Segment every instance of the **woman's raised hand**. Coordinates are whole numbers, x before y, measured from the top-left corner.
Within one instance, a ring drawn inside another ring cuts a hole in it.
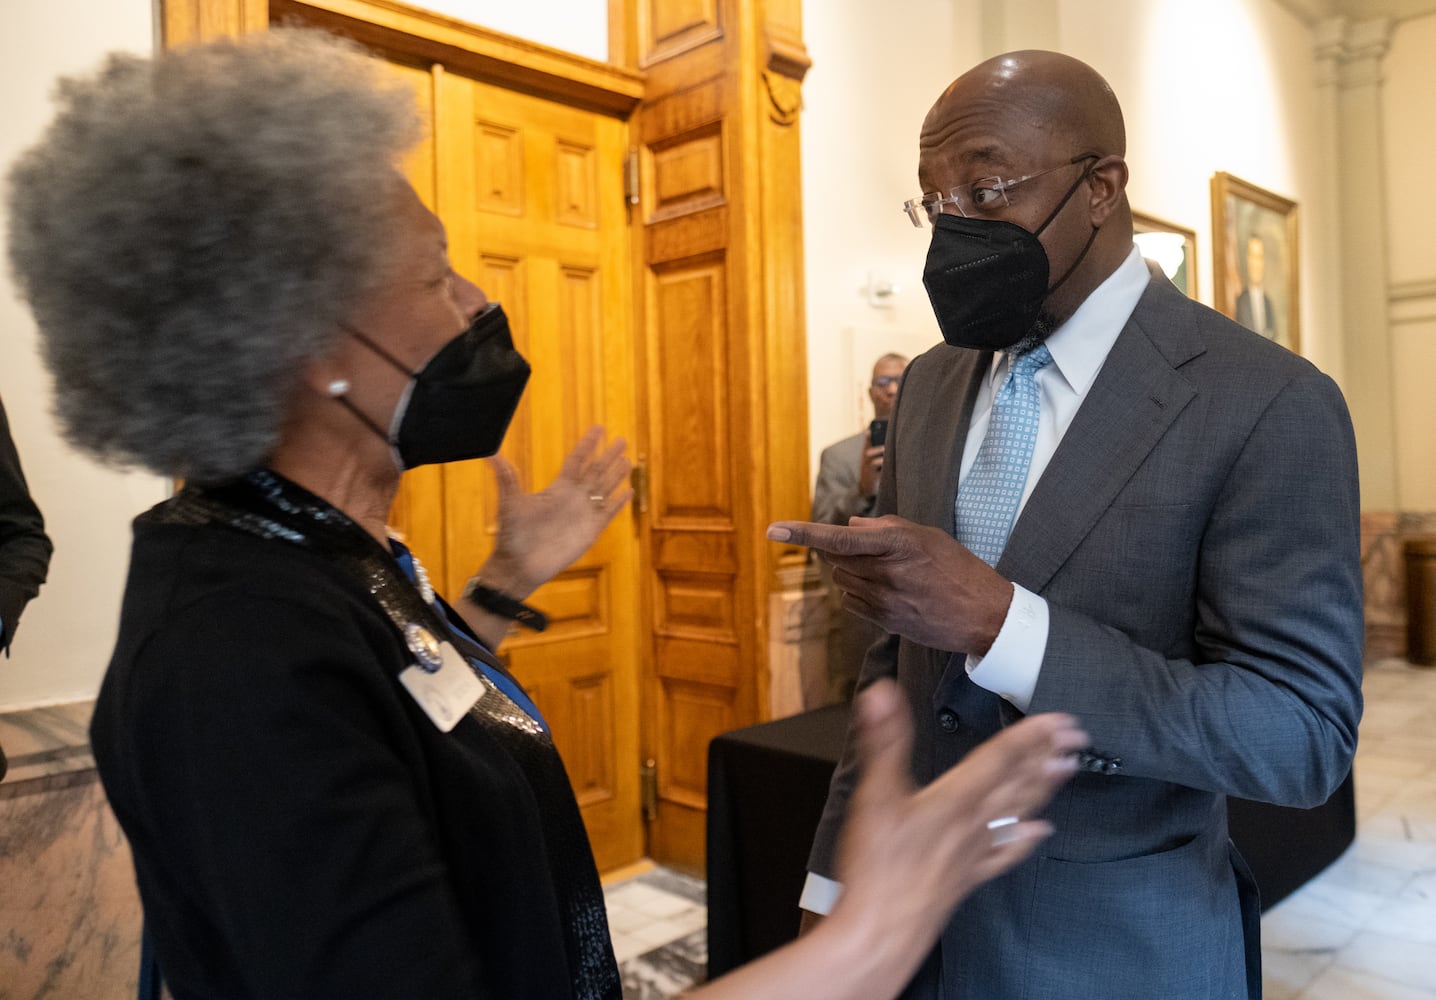
[[[633,495],[627,481],[632,465],[624,453],[625,441],[620,437],[604,445],[605,430],[595,425],[567,455],[555,480],[538,493],[523,493],[516,468],[500,455],[490,460],[498,484],[498,532],[495,549],[480,575],[486,581],[521,600],[584,554]]]

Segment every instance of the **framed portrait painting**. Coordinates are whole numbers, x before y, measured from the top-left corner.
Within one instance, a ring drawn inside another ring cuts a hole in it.
[[[1143,257],[1156,263],[1179,290],[1191,298],[1197,298],[1196,245],[1196,234],[1194,230],[1133,210],[1134,239]]]
[[[1298,207],[1295,202],[1220,171],[1211,180],[1214,254],[1214,306],[1241,324],[1299,354],[1300,344],[1298,241]]]

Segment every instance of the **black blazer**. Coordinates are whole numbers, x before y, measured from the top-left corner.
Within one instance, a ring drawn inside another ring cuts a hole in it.
[[[595,979],[614,983],[613,993],[574,986],[596,970],[578,968],[563,931],[575,920],[604,922],[603,910],[575,913],[559,859],[574,860],[596,891],[592,855],[576,821],[577,837],[555,835],[545,791],[526,779],[525,753],[548,754],[575,821],[578,814],[560,764],[545,736],[526,749],[469,714],[448,735],[439,731],[395,679],[412,658],[396,629],[363,587],[316,552],[217,526],[159,523],[147,514],[138,520],[118,643],[96,706],[91,735],[100,776],[133,850],[141,898],[164,976],[176,997],[548,998],[618,996],[611,948]]]
[[[52,543],[45,533],[41,513],[31,498],[10,433],[4,409],[0,403],[0,648],[8,650],[25,605],[35,597],[46,578]]]

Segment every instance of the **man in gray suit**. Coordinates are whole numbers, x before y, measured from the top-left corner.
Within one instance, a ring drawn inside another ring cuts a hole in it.
[[[811,519],[815,522],[846,525],[851,517],[872,514],[886,445],[872,438],[872,426],[868,429],[830,445],[822,451],[814,492]],[[827,642],[827,668],[830,697],[834,700],[850,700],[865,651],[884,634],[879,627],[841,607],[841,591],[832,585],[830,564],[820,563],[829,598],[829,628]],[[897,397],[908,357],[888,352],[874,363],[868,393],[876,421],[885,428]]]
[[[832,562],[847,605],[892,633],[867,656],[859,684],[895,675],[914,709],[914,776],[926,782],[1021,714],[1059,709],[1077,715],[1092,739],[1079,773],[1046,810],[1057,831],[1031,859],[962,904],[906,996],[963,1000],[1202,1000],[1261,996],[1258,902],[1247,868],[1226,837],[1225,795],[1305,807],[1322,803],[1349,772],[1359,723],[1362,632],[1357,475],[1350,419],[1336,385],[1304,360],[1183,296],[1133,249],[1122,114],[1110,87],[1088,65],[1051,52],[1018,52],[988,60],[953,82],[925,119],[918,170],[924,196],[907,207],[934,230],[924,279],[946,342],[911,363],[893,417],[875,518],[844,527],[779,521],[768,537],[817,548]],[[813,851],[803,906],[820,911],[855,776],[852,747],[839,765]]]

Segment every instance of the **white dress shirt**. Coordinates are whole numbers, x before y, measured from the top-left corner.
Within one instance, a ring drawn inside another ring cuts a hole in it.
[[[1034,375],[1040,398],[1039,429],[1017,516],[1026,504],[1148,284],[1150,275],[1139,250],[1135,246],[1127,258],[1045,342],[1054,360]],[[1049,628],[1049,607],[1044,599],[1014,584],[1014,596],[1001,629],[985,656],[967,656],[965,667],[971,680],[1026,712],[1039,676]],[[986,434],[996,393],[1006,379],[1010,362],[1009,355],[998,353],[978,392],[960,466],[960,482],[967,474]],[[840,883],[809,872],[799,904],[803,909],[824,914],[830,911],[842,889]]]

